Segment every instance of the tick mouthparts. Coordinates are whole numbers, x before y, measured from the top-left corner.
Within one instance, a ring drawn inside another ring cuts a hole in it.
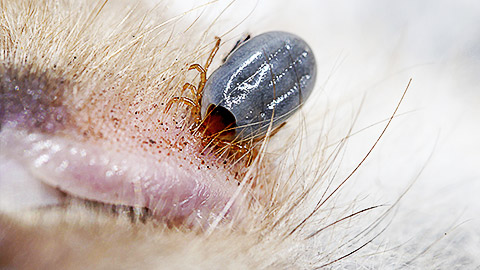
[[[214,137],[221,140],[231,141],[235,139],[236,120],[234,116],[230,111],[225,108],[221,106],[216,106],[212,104],[207,108],[207,113],[205,117],[202,122],[202,129],[205,137],[209,138]]]

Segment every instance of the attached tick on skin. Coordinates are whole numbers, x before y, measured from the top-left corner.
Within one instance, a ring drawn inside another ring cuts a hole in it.
[[[190,89],[195,99],[184,97],[174,97],[166,106],[167,111],[174,102],[181,102],[193,107],[192,112],[201,128],[203,136],[225,142],[242,141],[264,137],[269,129],[277,127],[286,121],[305,101],[309,96],[313,89],[316,77],[316,62],[312,51],[305,41],[295,35],[289,33],[276,31],[265,33],[247,40],[239,46],[227,57],[225,62],[206,80],[206,73],[220,45],[219,37],[203,69],[198,63],[190,66],[189,70],[196,69],[201,73],[201,80],[197,88],[188,83],[184,85],[183,90]]]

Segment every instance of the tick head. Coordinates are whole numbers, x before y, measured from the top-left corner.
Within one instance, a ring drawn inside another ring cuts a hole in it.
[[[205,138],[214,139],[225,141],[232,141],[235,139],[236,131],[236,120],[233,114],[227,109],[221,106],[210,104],[207,108],[205,117],[202,122],[201,127],[203,131]]]

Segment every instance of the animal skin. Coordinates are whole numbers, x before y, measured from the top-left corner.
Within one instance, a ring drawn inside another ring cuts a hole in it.
[[[465,1],[447,2],[427,1],[344,3],[333,1],[263,1],[173,2],[0,0],[0,245],[0,269],[400,269],[475,269],[480,267],[479,219],[480,162],[479,93],[480,50],[478,45],[480,5]],[[307,103],[283,126],[249,146],[247,155],[235,154],[238,149],[206,144],[196,131],[190,107],[179,103],[166,112],[165,105],[173,97],[192,95],[181,90],[185,83],[199,84],[200,78],[197,71],[187,69],[193,63],[204,65],[218,35],[223,42],[206,75],[214,71],[244,34],[256,35],[271,30],[289,31],[307,40],[315,54],[318,67],[316,87]]]

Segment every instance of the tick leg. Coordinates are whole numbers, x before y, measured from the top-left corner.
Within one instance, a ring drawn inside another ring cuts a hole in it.
[[[189,83],[185,83],[183,87],[182,94],[184,93],[186,89],[189,89],[196,98],[197,92],[197,88],[193,85]]]
[[[189,67],[189,70],[195,69],[200,73],[201,79],[197,88],[197,91],[195,95],[197,101],[200,107],[201,103],[201,101],[203,94],[203,90],[207,80],[207,76],[206,75],[207,71],[213,60],[213,59],[217,52],[219,48],[221,39],[219,37],[215,37],[216,41],[216,43],[209,56],[204,67],[203,67],[198,64],[194,64]]]
[[[188,106],[194,107],[194,109],[197,105],[196,106],[195,102],[188,98],[184,97],[174,97],[170,99],[166,105],[165,112],[168,112],[173,104],[173,103],[178,102],[183,103]]]
[[[209,70],[208,69],[211,63],[219,48],[221,39],[219,37],[215,37],[216,41],[215,47],[214,47],[209,56],[205,65],[205,70]]]
[[[234,51],[241,45],[247,41],[251,38],[250,34],[244,34],[241,39],[238,40],[234,46],[226,56],[222,59],[222,63],[225,63],[226,60],[232,53]]]
[[[199,106],[200,106],[201,101],[203,92],[203,89],[206,83],[206,71],[203,67],[198,64],[192,64],[189,68],[189,70],[196,69],[200,74],[200,81],[197,88],[197,91],[194,93],[195,99]]]
[[[219,37],[215,37],[216,39],[216,43],[210,54],[204,67],[198,64],[192,64],[188,70],[193,70],[193,69],[197,70],[200,74],[200,81],[197,87],[189,83],[186,83],[183,85],[182,94],[188,89],[193,93],[194,99],[193,100],[189,98],[183,97],[174,97],[170,99],[166,105],[165,112],[169,111],[174,102],[180,102],[192,107],[192,114],[199,115],[201,105],[201,101],[203,94],[203,90],[207,80],[207,76],[206,75],[208,68],[213,60],[214,57],[218,50],[220,45],[220,41],[221,41]]]

